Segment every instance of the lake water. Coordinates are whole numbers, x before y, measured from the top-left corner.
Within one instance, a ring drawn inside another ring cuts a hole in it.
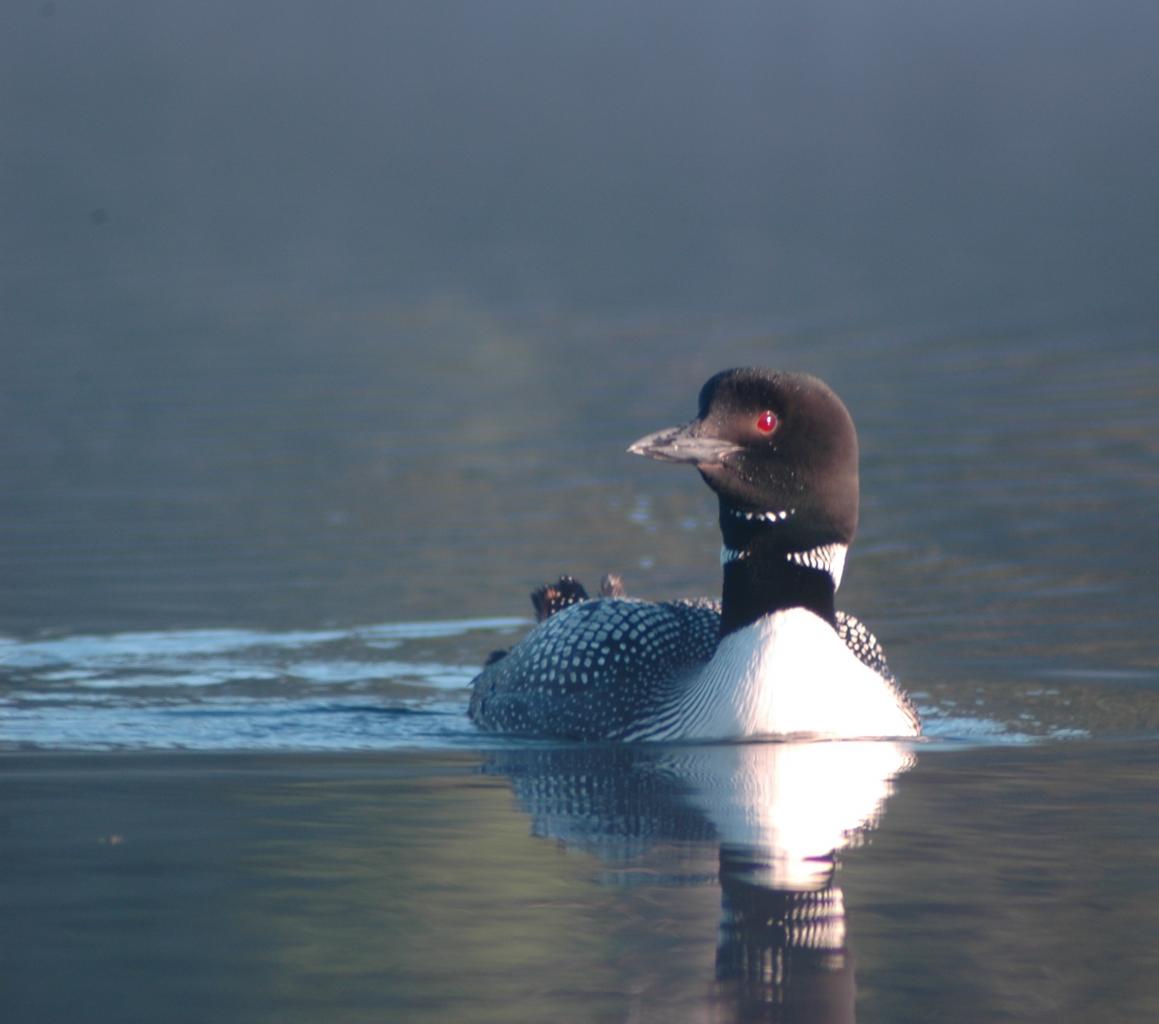
[[[684,3],[538,8],[508,0],[493,5],[39,4],[0,14],[0,695],[0,1015],[6,1021],[541,1021],[1136,1021],[1159,1016],[1159,645],[1159,543],[1159,105],[1159,7],[1133,2],[1094,12],[1079,5],[739,5],[725,14]],[[867,621],[922,710],[928,737],[919,743],[586,747],[480,737],[465,718],[469,682],[490,651],[511,644],[530,623],[529,589],[566,571],[594,584],[609,569],[644,598],[718,592],[716,502],[694,473],[625,455],[636,436],[692,417],[702,380],[732,364],[806,370],[829,380],[854,413],[862,443],[862,517],[837,603]]]

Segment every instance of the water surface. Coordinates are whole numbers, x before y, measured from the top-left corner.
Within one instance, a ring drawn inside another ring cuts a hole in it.
[[[577,748],[476,753],[298,755],[5,755],[2,950],[8,1019],[189,1020],[567,1020],[854,1020],[891,1020],[1144,1020],[1156,1013],[1155,747],[1140,742],[979,748],[873,759],[877,771],[902,768],[882,817],[882,774],[861,775],[852,798],[833,776],[841,807],[793,817],[793,795],[824,796],[817,775],[796,776],[787,790],[763,789],[760,806],[783,811],[761,825],[733,814],[766,776],[746,773],[760,747],[657,749]],[[797,851],[839,840],[843,853],[784,865],[737,841],[762,835]],[[798,825],[792,837],[762,830]]]
[[[1155,4],[741,3],[722,11],[699,4],[192,4],[104,1],[7,5],[0,26],[0,1013],[14,1022],[57,1020],[1145,1020],[1156,1016],[1155,738],[1159,731],[1155,509],[1159,501],[1159,118]],[[566,570],[592,584],[611,569],[640,597],[713,595],[719,586],[714,500],[693,473],[626,456],[631,439],[693,416],[697,389],[713,371],[747,363],[814,372],[845,397],[862,435],[862,519],[838,603],[869,623],[925,714],[929,739],[916,744],[590,749],[480,737],[465,719],[468,683],[490,650],[512,644],[529,622],[528,590]]]

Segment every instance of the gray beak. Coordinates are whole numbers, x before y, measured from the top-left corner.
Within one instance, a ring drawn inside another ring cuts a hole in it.
[[[741,450],[741,446],[725,440],[708,436],[701,436],[696,433],[700,426],[700,421],[694,421],[686,425],[664,429],[640,438],[628,447],[627,452],[667,462],[693,464],[702,466],[722,464],[725,456]]]

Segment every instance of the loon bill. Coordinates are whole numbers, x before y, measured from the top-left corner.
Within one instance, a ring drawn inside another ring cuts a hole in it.
[[[851,416],[835,393],[817,377],[759,369],[732,369],[716,374],[701,388],[698,417],[684,426],[659,431],[635,441],[627,451],[662,461],[693,464],[718,497],[723,581],[721,601],[648,602],[622,597],[618,579],[594,600],[569,576],[533,594],[540,623],[507,653],[494,655],[474,682],[468,716],[484,731],[588,740],[722,740],[764,737],[854,738],[919,735],[920,717],[893,677],[879,643],[859,620],[835,609],[835,595],[858,521],[858,443]]]

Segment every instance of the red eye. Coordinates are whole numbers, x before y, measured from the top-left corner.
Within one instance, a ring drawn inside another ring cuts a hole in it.
[[[777,416],[771,411],[765,410],[758,418],[756,422],[757,429],[766,434],[771,433],[777,428],[778,424]]]

